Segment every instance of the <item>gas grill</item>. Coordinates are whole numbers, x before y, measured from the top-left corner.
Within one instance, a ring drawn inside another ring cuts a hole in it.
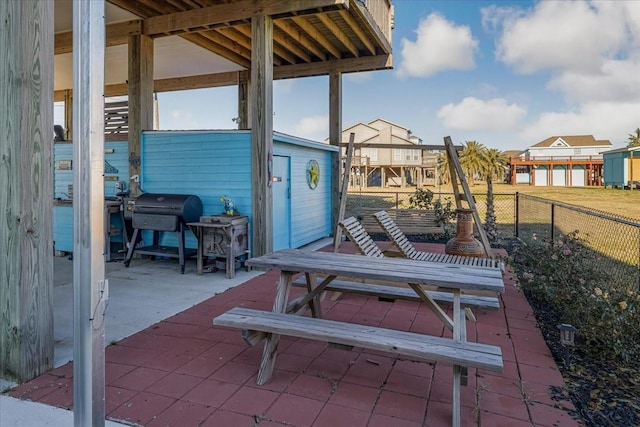
[[[203,211],[201,198],[194,195],[168,194],[156,194],[148,193],[127,201],[126,214],[131,216],[133,232],[124,264],[127,268],[134,253],[145,255],[178,258],[182,274],[185,269],[185,259],[195,255],[197,250],[185,248],[185,232],[188,222],[198,221]],[[148,230],[153,232],[153,245],[136,248],[140,231]],[[159,245],[161,232],[174,232],[177,240],[177,246],[165,246]]]

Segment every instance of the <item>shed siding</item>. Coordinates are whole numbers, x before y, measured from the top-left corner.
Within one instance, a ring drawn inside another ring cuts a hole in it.
[[[628,154],[628,152],[616,152],[608,154],[606,152],[603,156],[604,162],[603,170],[604,174],[604,185],[607,186],[622,188],[626,185],[627,178],[626,177],[626,165]]]
[[[193,194],[201,198],[203,205],[203,215],[215,215],[223,212],[223,204],[219,198],[227,194],[236,205],[240,214],[248,216],[251,222],[252,201],[251,188],[251,132],[149,132],[143,134],[141,144],[141,189],[147,193]],[[177,245],[175,233],[162,233],[160,244],[172,246]],[[187,232],[186,247],[196,248],[196,240],[192,233]],[[150,233],[142,233],[145,240],[150,239]]]
[[[58,251],[73,252],[73,206],[53,206],[53,231],[54,249]],[[63,199],[69,199],[68,189],[73,182],[73,162],[71,170],[56,170],[56,161],[73,161],[73,144],[68,142],[54,144],[54,198]],[[120,181],[129,182],[128,158],[127,149],[128,141],[105,142],[105,150],[113,149],[113,153],[105,154],[105,161],[119,172],[105,173],[105,176],[115,176]],[[114,181],[104,181],[104,191],[105,197],[114,197],[117,193]]]
[[[68,186],[73,183],[73,170],[56,170],[56,162],[62,160],[72,161],[73,157],[73,144],[65,142],[54,144],[54,198],[68,199]],[[124,181],[128,183],[129,179],[127,146],[128,142],[124,141],[116,141],[114,142],[105,142],[105,150],[113,149],[114,153],[104,154],[105,161],[119,172],[115,173],[105,173],[105,176],[114,176],[120,181]],[[105,181],[104,186],[104,193],[106,197],[112,197],[116,195],[115,185],[115,181]],[[72,164],[72,168],[76,165]]]
[[[274,138],[274,154],[291,157],[291,246],[296,248],[332,234],[331,225],[331,152],[322,150],[285,143],[276,136]],[[320,170],[320,179],[317,187],[312,190],[307,184],[307,164],[312,158],[318,162]]]

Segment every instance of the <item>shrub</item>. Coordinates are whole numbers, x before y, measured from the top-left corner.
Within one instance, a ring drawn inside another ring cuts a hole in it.
[[[417,189],[413,195],[409,197],[409,204],[410,208],[423,209],[433,209],[434,211],[439,225],[444,225],[446,227],[452,220],[456,218],[456,212],[453,207],[453,203],[450,197],[445,197],[444,202],[439,198],[434,201],[434,193],[427,189]]]
[[[529,244],[518,247],[511,254],[508,261],[517,276],[519,285],[529,298],[533,298],[542,303],[551,305],[557,310],[563,322],[573,324],[578,330],[576,337],[578,350],[600,359],[615,358],[626,360],[637,357],[640,346],[640,300],[635,283],[615,283],[598,265],[601,261],[601,256],[587,247],[582,239],[578,237],[578,230],[566,235],[561,236],[552,241],[535,239]]]

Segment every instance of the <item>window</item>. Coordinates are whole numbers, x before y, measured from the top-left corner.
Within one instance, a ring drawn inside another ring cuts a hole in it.
[[[413,152],[413,160],[418,161],[420,160],[420,156],[421,150],[412,150]]]
[[[378,154],[377,150],[378,149],[372,148],[370,149],[369,150],[369,156],[371,161],[376,162],[378,161]]]
[[[576,148],[573,150],[573,154],[575,155],[579,155],[581,154],[581,150],[580,148]]]
[[[397,149],[393,149],[393,157],[394,161],[401,161],[402,157],[402,151],[404,150]]]
[[[411,161],[412,155],[412,151],[414,150],[404,150],[405,152],[405,156],[404,154],[405,160],[406,161]]]

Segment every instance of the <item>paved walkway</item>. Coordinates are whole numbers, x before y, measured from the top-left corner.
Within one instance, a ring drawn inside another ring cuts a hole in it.
[[[329,347],[325,343],[287,337],[281,339],[274,375],[268,385],[258,386],[255,381],[263,346],[247,347],[238,331],[211,325],[213,317],[233,307],[239,306],[270,310],[278,272],[267,272],[106,347],[106,411],[108,419],[134,425],[155,426],[354,426],[448,426],[451,422],[452,372],[451,365],[421,361],[381,352],[357,349],[346,351]],[[505,276],[506,293],[501,297],[502,309],[498,311],[476,311],[477,323],[468,325],[468,339],[501,346],[505,365],[503,375],[469,369],[469,385],[462,389],[462,425],[501,426],[578,426],[567,411],[574,410],[571,401],[559,399],[552,391],[552,387],[563,387],[564,383],[537,326],[531,309],[523,295],[515,288],[513,279],[508,272]],[[424,304],[403,301],[383,302],[371,297],[342,295],[334,301],[329,292],[323,304],[325,318],[445,336],[450,333]],[[72,363],[68,363],[9,392],[9,396],[35,401],[62,408],[72,408]],[[419,245],[422,250],[441,250],[441,246]]]

